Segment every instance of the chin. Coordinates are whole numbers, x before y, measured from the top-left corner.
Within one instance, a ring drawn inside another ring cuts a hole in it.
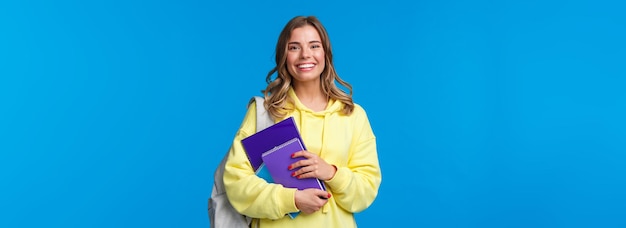
[[[306,75],[302,75],[294,76],[293,79],[297,81],[302,82],[314,81],[320,79],[320,74],[308,74]]]

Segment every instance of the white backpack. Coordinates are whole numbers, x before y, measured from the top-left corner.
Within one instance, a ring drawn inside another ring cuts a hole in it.
[[[238,228],[249,227],[252,220],[252,218],[242,215],[234,209],[228,199],[224,188],[223,177],[225,164],[228,157],[228,153],[226,153],[221,162],[216,169],[214,175],[214,182],[211,196],[209,199],[208,210],[210,221],[210,228]],[[256,96],[251,99],[248,105],[252,104],[252,102],[256,102],[256,130],[257,132],[274,124],[272,119],[265,109],[264,104],[264,98],[262,97]]]

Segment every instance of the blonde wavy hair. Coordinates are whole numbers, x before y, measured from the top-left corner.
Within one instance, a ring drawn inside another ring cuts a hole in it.
[[[336,72],[333,63],[331,44],[326,30],[319,20],[314,16],[296,16],[289,21],[280,33],[276,47],[276,65],[266,76],[267,87],[262,91],[265,97],[265,107],[274,119],[280,119],[286,116],[289,111],[287,104],[295,102],[287,95],[292,82],[292,77],[288,72],[286,63],[287,59],[286,55],[288,42],[294,29],[310,25],[316,29],[320,36],[325,55],[325,68],[321,74],[321,87],[322,91],[329,98],[344,103],[342,114],[349,115],[354,111],[354,105],[352,97],[352,86],[348,83],[340,78]],[[349,90],[348,94],[334,83],[337,82]],[[277,77],[272,81],[273,73],[277,73]]]

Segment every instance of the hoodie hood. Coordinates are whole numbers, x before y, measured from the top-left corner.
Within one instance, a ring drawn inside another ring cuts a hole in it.
[[[317,112],[316,112],[302,104],[298,97],[293,89],[294,88],[290,88],[288,92],[288,96],[291,97],[294,102],[295,108],[294,106],[294,111],[297,112],[305,112],[315,116],[325,116],[329,114],[335,113],[340,114],[343,108],[343,103],[335,100],[334,99],[330,99],[325,110]]]

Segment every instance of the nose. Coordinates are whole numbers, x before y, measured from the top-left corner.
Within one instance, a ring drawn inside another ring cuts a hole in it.
[[[301,58],[304,59],[305,59],[311,56],[311,50],[308,48],[303,48],[301,52]]]

